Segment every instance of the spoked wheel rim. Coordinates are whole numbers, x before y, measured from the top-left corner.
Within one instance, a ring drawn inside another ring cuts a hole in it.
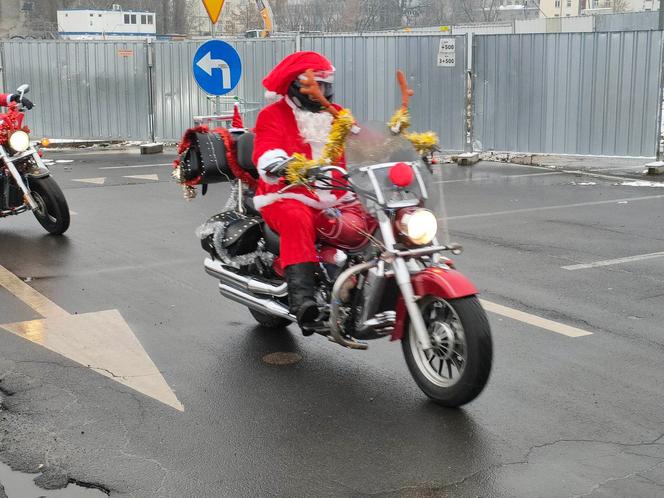
[[[433,346],[433,350],[424,350],[417,340],[416,335],[411,325],[409,336],[410,345],[416,365],[425,377],[434,385],[447,388],[455,385],[462,376],[467,364],[467,350],[465,333],[458,315],[454,309],[446,300],[434,296],[420,303],[423,318],[428,330],[430,339]]]
[[[38,192],[32,191],[31,194],[38,207],[35,212],[38,217],[42,219],[47,220],[54,224],[58,221],[48,210],[46,203],[43,198]]]

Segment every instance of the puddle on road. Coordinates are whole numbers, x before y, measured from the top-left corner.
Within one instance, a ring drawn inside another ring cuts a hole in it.
[[[14,471],[7,465],[0,463],[0,485],[4,486],[5,493],[8,498],[102,498],[109,496],[99,490],[86,488],[73,484],[69,484],[66,488],[57,490],[45,490],[35,485],[33,481],[39,474],[30,474]]]

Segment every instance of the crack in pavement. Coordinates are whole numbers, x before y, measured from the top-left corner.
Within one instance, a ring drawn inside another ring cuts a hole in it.
[[[594,485],[589,492],[579,495],[575,495],[574,498],[581,498],[590,496],[594,492],[600,489],[604,486],[609,483],[628,479],[639,475],[640,472],[648,472],[664,464],[664,460],[662,460],[653,466],[647,469],[633,472],[623,476],[617,477],[612,477]]]
[[[530,446],[522,460],[499,463],[477,470],[455,481],[444,483],[435,483],[429,482],[382,490],[369,493],[362,493],[358,490],[352,490],[366,496],[375,496],[398,493],[410,490],[428,490],[434,492],[441,492],[451,488],[457,488],[467,483],[477,476],[511,466],[520,465],[529,465],[533,452],[539,449],[551,447],[561,443],[583,443],[612,445],[623,448],[630,448],[645,447],[664,444],[664,432],[653,439],[634,443],[625,443],[595,439],[558,439],[553,441]],[[594,486],[600,486],[614,480],[620,480],[635,476],[641,473],[646,473],[664,464],[664,460],[655,456],[624,451],[626,453],[659,460],[656,464],[650,468],[637,470],[625,476],[609,478]],[[589,493],[575,496],[577,498],[589,495],[598,488],[594,487]],[[663,488],[663,484],[655,483]]]

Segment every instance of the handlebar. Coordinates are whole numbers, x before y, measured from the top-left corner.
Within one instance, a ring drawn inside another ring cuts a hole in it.
[[[307,172],[307,178],[315,179],[321,175],[330,171],[336,171],[341,174],[342,178],[346,178],[348,174],[347,170],[338,166],[334,166],[323,166],[312,168]]]

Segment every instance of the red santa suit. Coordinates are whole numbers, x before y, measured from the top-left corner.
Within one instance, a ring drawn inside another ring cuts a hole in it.
[[[300,52],[287,57],[262,81],[267,90],[283,97],[279,101],[263,109],[259,114],[255,130],[254,153],[253,159],[259,171],[260,177],[254,203],[269,226],[279,234],[281,239],[280,257],[283,267],[297,264],[317,262],[315,219],[319,211],[336,205],[344,193],[340,191],[313,190],[301,186],[282,191],[287,185],[283,178],[275,178],[266,174],[265,168],[296,153],[304,154],[308,159],[317,159],[321,157],[331,129],[333,118],[328,112],[313,112],[299,108],[286,95],[291,83],[310,68],[329,81],[334,71],[332,64],[324,57],[313,52]]]

